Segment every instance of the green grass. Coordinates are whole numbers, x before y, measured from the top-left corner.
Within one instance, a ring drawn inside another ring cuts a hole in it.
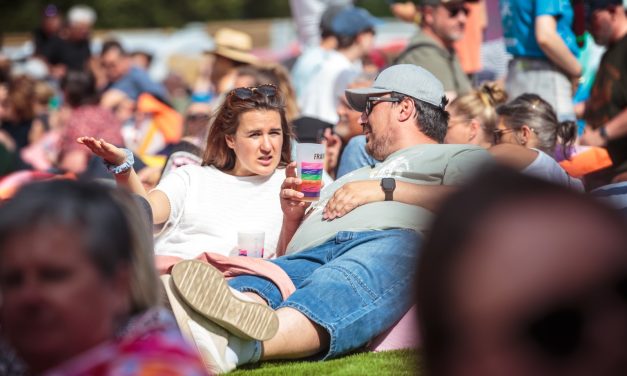
[[[419,370],[417,357],[413,351],[406,350],[375,353],[361,353],[327,361],[320,361],[264,362],[257,365],[246,366],[230,373],[229,376],[287,375],[364,375],[368,374],[385,375],[417,375]]]

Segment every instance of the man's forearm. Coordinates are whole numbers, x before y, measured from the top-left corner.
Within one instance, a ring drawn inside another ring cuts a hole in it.
[[[605,130],[609,141],[616,139],[621,138],[627,135],[627,109],[625,109],[609,121],[605,125]]]
[[[397,186],[394,195],[394,201],[401,202],[412,205],[420,206],[430,211],[435,212],[446,198],[458,189],[452,186],[436,185],[421,185],[397,181]]]
[[[557,32],[557,23],[554,17],[549,15],[536,17],[536,24],[535,28],[536,38],[539,46],[549,59],[552,62],[559,68],[571,77],[579,77],[581,74],[581,65]]]

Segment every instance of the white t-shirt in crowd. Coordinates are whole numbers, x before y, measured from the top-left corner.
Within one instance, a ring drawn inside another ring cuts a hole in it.
[[[534,161],[524,169],[521,172],[528,175],[571,188],[577,191],[583,192],[584,188],[583,183],[579,179],[571,177],[559,164],[559,163],[542,151],[534,148],[531,149],[538,153],[538,154]]]
[[[164,192],[170,201],[170,216],[163,229],[155,238],[155,254],[161,255],[177,256],[186,259],[193,258],[203,252],[212,252],[227,255],[237,246],[237,231],[248,232],[265,231],[264,257],[275,252],[281,228],[283,215],[280,204],[280,187],[285,178],[285,169],[279,168],[271,176],[235,176],[224,173],[212,166],[185,165],[175,170],[166,176],[155,189]]]
[[[335,125],[339,119],[337,112],[337,107],[340,95],[352,80],[360,73],[360,69],[341,53],[334,51],[329,51],[326,60],[316,74],[310,78],[303,90],[301,95],[298,99],[298,103],[301,110],[301,115],[317,118],[324,121]]]

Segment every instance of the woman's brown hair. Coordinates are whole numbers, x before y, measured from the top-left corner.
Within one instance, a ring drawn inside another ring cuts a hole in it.
[[[277,111],[280,115],[283,140],[279,166],[286,166],[291,160],[291,149],[292,131],[285,114],[285,106],[279,90],[272,86],[277,92],[273,95],[267,95],[256,88],[249,88],[253,95],[245,99],[240,98],[236,92],[242,88],[235,89],[227,93],[223,103],[219,108],[209,132],[202,163],[204,165],[212,165],[222,171],[229,171],[234,168],[237,158],[234,151],[228,147],[225,136],[235,134],[238,128],[241,117],[245,112],[262,110],[269,111]]]

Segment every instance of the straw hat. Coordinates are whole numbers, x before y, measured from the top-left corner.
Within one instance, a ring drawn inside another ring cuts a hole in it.
[[[252,49],[252,39],[250,35],[240,31],[228,28],[222,28],[217,30],[214,36],[215,48],[211,53],[239,62],[253,64],[259,61],[257,57],[250,53]]]

